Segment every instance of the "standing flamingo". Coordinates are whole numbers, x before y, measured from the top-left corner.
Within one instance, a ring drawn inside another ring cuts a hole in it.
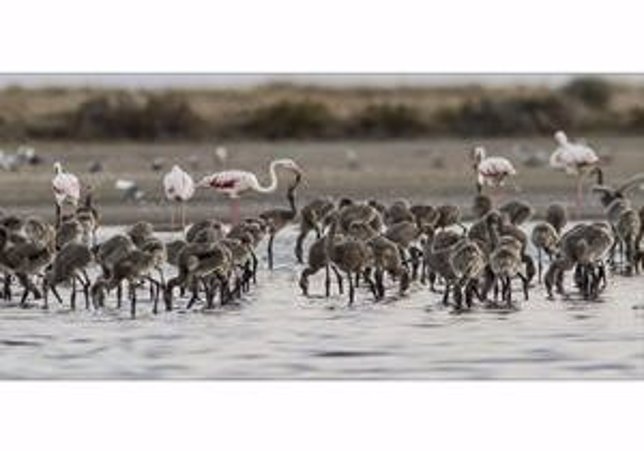
[[[52,186],[55,198],[56,210],[56,223],[57,227],[60,226],[61,218],[61,210],[64,204],[70,204],[74,207],[77,207],[80,196],[80,183],[77,177],[74,175],[65,171],[60,162],[55,162],[53,167],[54,169],[55,175],[52,181]]]
[[[558,145],[550,158],[550,166],[556,169],[563,169],[567,174],[576,176],[576,189],[577,193],[576,202],[577,214],[580,218],[583,205],[583,199],[582,182],[585,175],[595,171],[598,176],[598,185],[603,184],[601,168],[597,167],[599,159],[594,150],[583,144],[570,142],[563,131],[558,131],[553,135]]]
[[[478,146],[474,148],[472,153],[473,167],[477,177],[477,193],[481,193],[484,185],[495,187],[503,186],[507,178],[511,176],[515,176],[517,173],[511,162],[507,158],[497,156],[487,157],[485,147]]]
[[[166,197],[169,201],[178,203],[180,207],[181,222],[182,232],[185,228],[185,202],[189,200],[194,195],[195,187],[192,177],[186,172],[181,169],[178,165],[174,165],[171,170],[164,176],[163,181],[164,190]],[[172,229],[174,229],[175,210],[173,207],[171,221]]]
[[[297,175],[302,175],[302,170],[293,159],[278,159],[271,162],[269,167],[269,171],[271,180],[269,186],[262,186],[254,173],[248,171],[236,170],[228,170],[214,173],[201,179],[197,185],[199,187],[208,187],[213,189],[217,192],[227,194],[231,202],[231,223],[236,224],[239,219],[239,197],[241,193],[251,190],[261,193],[270,193],[276,190],[278,186],[278,181],[276,171],[278,167],[291,171]]]

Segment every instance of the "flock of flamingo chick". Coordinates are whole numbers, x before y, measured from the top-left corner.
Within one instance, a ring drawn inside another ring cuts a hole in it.
[[[497,206],[485,189],[502,186],[517,173],[508,158],[487,156],[484,148],[476,146],[471,155],[476,182],[472,210],[476,218],[468,228],[462,222],[459,206],[448,204],[436,206],[399,200],[387,206],[375,199],[360,203],[346,197],[335,202],[326,196],[314,199],[298,211],[294,193],[305,174],[292,159],[277,159],[269,165],[271,184],[263,187],[251,171],[229,170],[208,175],[195,184],[191,176],[175,165],[162,181],[167,198],[180,207],[182,238],[167,242],[160,240],[149,222],[138,222],[123,232],[98,243],[99,214],[89,189],[82,200],[79,179],[55,162],[52,184],[57,215],[54,226],[36,217],[24,218],[0,211],[0,273],[4,274],[0,294],[8,302],[17,283],[22,287],[21,306],[27,306],[30,294],[47,309],[49,291],[63,304],[57,286],[71,285],[69,304],[75,310],[77,290],[84,293],[85,308],[103,309],[109,293],[116,290],[116,306],[121,308],[123,287],[127,286],[131,315],[136,316],[137,290],[148,287],[155,314],[160,300],[167,311],[171,310],[177,289],[189,309],[197,302],[209,308],[234,302],[255,283],[259,263],[254,250],[267,237],[268,267],[273,270],[273,242],[277,232],[299,219],[299,233],[294,244],[295,259],[304,266],[298,284],[304,295],[309,295],[309,277],[324,269],[325,295],[330,296],[333,271],[339,292],[343,295],[346,282],[350,306],[354,302],[356,289],[362,282],[376,301],[385,298],[387,288],[402,297],[414,281],[428,286],[434,293],[442,287],[442,302],[457,310],[470,309],[475,301],[485,306],[514,308],[512,281],[519,280],[526,301],[535,276],[538,284],[544,283],[549,299],[556,293],[566,297],[564,275],[572,270],[575,287],[584,299],[594,300],[607,285],[607,269],[629,275],[638,273],[644,261],[644,251],[639,248],[644,232],[644,207],[636,212],[627,196],[644,181],[644,173],[634,176],[617,186],[605,184],[598,157],[588,145],[569,141],[561,130],[554,135],[558,146],[551,156],[550,165],[576,177],[578,209],[583,201],[582,178],[596,176],[594,191],[605,210],[606,220],[568,226],[566,209],[559,203],[549,205],[544,220],[534,225],[529,235],[522,227],[533,214],[533,207],[518,199]],[[200,187],[229,195],[233,217],[229,228],[213,218],[185,226],[184,205]],[[291,174],[286,191],[288,207],[267,210],[255,217],[240,219],[237,207],[240,195],[251,190],[266,194],[278,189],[278,170]],[[165,280],[164,265],[174,266],[173,277]],[[310,232],[316,236],[305,255],[304,245]],[[93,282],[87,272],[92,265],[100,268]],[[527,251],[529,243],[536,248],[537,264]]]

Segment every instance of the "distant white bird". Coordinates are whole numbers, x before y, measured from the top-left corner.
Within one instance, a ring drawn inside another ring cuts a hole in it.
[[[4,150],[0,149],[0,168],[6,171],[15,171],[18,166],[18,162],[16,156],[13,154],[6,154]]]
[[[482,146],[478,146],[473,149],[472,158],[474,163],[473,167],[476,173],[477,181],[477,190],[480,194],[484,185],[495,187],[503,186],[507,178],[516,175],[517,173],[513,165],[507,158],[494,156],[490,157],[486,157],[486,151]]]
[[[124,192],[123,200],[127,201],[136,201],[141,200],[144,196],[144,192],[140,188],[134,181],[123,179],[117,179],[115,183],[115,188],[120,191]]]
[[[195,185],[191,176],[186,172],[181,169],[178,165],[174,165],[170,171],[163,177],[163,185],[166,198],[171,201],[179,204],[181,212],[181,218],[182,230],[185,230],[185,202],[192,198],[195,192]],[[171,221],[172,227],[174,230],[174,219],[175,213],[173,207]]]
[[[603,185],[603,177],[601,169],[597,166],[599,162],[599,158],[594,150],[588,146],[579,142],[575,143],[569,141],[566,135],[563,131],[558,131],[553,135],[558,145],[550,157],[550,166],[554,168],[563,170],[569,175],[574,175],[576,179],[577,196],[576,201],[578,215],[581,215],[583,204],[583,197],[582,182],[584,176],[593,172],[597,174],[598,180],[598,185]]]
[[[77,177],[74,175],[65,171],[64,170],[60,162],[55,162],[53,167],[54,169],[55,175],[52,181],[52,187],[55,198],[56,210],[56,224],[60,226],[61,212],[62,208],[65,204],[69,204],[76,208],[80,197],[80,183]]]
[[[226,147],[223,146],[219,146],[215,148],[214,153],[217,162],[219,166],[225,167],[228,157],[228,151]]]
[[[271,162],[269,168],[271,180],[269,186],[262,186],[254,173],[248,171],[238,170],[228,170],[214,173],[201,179],[196,187],[205,188],[210,188],[219,193],[227,194],[231,201],[231,221],[234,223],[238,222],[239,216],[239,207],[238,200],[241,193],[252,190],[261,193],[272,193],[277,189],[278,181],[276,171],[278,167],[291,171],[296,174],[301,174],[302,170],[293,159],[279,159]]]
[[[357,170],[360,168],[360,164],[358,155],[356,151],[352,149],[348,149],[346,152],[346,157],[348,169],[353,170]]]

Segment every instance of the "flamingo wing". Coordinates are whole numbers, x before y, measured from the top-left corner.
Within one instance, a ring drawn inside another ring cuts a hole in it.
[[[226,193],[232,195],[236,195],[250,188],[249,180],[253,175],[245,171],[233,170],[216,173],[207,178],[207,185],[219,192]]]
[[[55,176],[52,181],[52,186],[57,203],[60,204],[66,201],[70,201],[75,205],[80,197],[80,184],[77,177],[72,174],[66,173],[60,173]]]

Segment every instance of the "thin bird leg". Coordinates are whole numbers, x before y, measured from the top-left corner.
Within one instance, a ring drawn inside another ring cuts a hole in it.
[[[529,281],[528,277],[523,275],[521,272],[517,274],[520,279],[521,279],[523,288],[525,302],[529,300]]]
[[[60,226],[61,224],[61,209],[60,205],[56,202],[55,205],[55,220],[57,230]]]
[[[130,293],[130,311],[131,317],[133,320],[136,316],[136,304],[137,300],[136,295],[136,288],[135,284],[131,281],[129,281]]]
[[[171,229],[174,233],[175,229],[175,211],[176,207],[177,206],[173,205],[171,207]]]
[[[332,268],[335,274],[339,292],[340,295],[343,295],[344,290],[343,285],[343,280],[342,276],[340,272],[335,266],[331,265]]]
[[[43,286],[43,309],[48,309],[48,283],[46,277],[43,281],[42,288]]]
[[[185,230],[185,203],[183,202],[182,201],[180,206],[181,212],[181,225],[182,227],[181,230],[183,234]]]
[[[446,283],[442,300],[442,304],[446,306],[449,304],[449,296],[450,292],[451,284],[450,282],[446,281]]]
[[[349,304],[347,305],[351,306],[353,305],[355,296],[355,292],[354,281],[350,272],[348,270],[347,272],[347,277],[349,281]]]
[[[330,294],[330,281],[329,264],[325,264],[325,297],[329,298]]]
[[[377,288],[374,282],[371,277],[370,273],[367,271],[363,271],[362,275],[368,286],[369,286],[370,290],[376,299],[377,301],[378,297],[378,293]]]
[[[161,266],[157,266],[156,268],[159,275],[159,283],[161,287],[161,288],[165,287],[165,279],[163,271]]]
[[[252,261],[252,280],[253,284],[257,284],[257,279],[256,277],[258,265],[258,260],[256,254],[251,248],[250,253]]]
[[[18,273],[17,276],[24,290],[23,293],[20,303],[21,308],[22,307],[26,306],[26,300],[28,295],[30,291],[30,289],[28,281],[27,276],[21,273]]]
[[[149,276],[144,277],[151,285],[155,287],[155,291],[154,295],[151,299],[155,302],[158,300],[161,290],[162,287],[158,281]]]
[[[295,251],[295,255],[298,263],[303,265],[303,244],[305,239],[308,234],[310,229],[306,226],[301,226],[300,231],[296,240]]]
[[[72,275],[72,290],[70,299],[71,309],[75,311],[76,305],[75,301],[76,299],[76,277]]]
[[[83,292],[85,301],[85,306],[87,311],[89,308],[89,291],[88,287],[89,287],[83,279],[78,273],[77,273],[73,276],[76,281],[77,279],[83,288]]]
[[[274,236],[275,236],[273,231],[271,231],[267,247],[268,257],[268,262],[269,270],[273,271],[273,246]]]
[[[540,247],[537,249],[538,255],[538,283],[541,284],[542,282],[542,251]]]
[[[576,182],[577,194],[576,201],[577,217],[580,221],[582,218],[583,197],[582,186],[582,179],[581,174],[578,174],[576,178]]]
[[[51,289],[59,303],[59,304],[63,305],[63,301],[60,295],[57,290],[56,286],[52,284]]]
[[[231,225],[235,225],[238,224],[240,215],[239,206],[239,198],[237,197],[232,197],[230,200],[230,204],[231,210],[230,219]]]
[[[12,296],[11,289],[11,282],[12,282],[11,278],[11,274],[7,273],[5,273],[4,284],[4,297],[6,302],[10,301]]]

